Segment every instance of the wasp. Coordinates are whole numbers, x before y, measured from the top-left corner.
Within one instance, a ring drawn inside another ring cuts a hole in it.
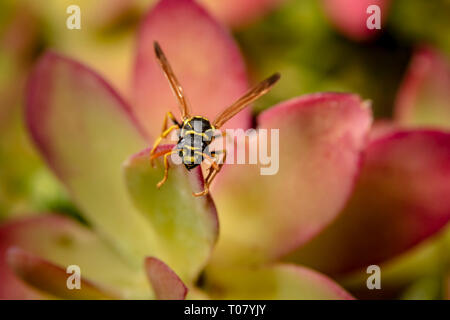
[[[203,196],[209,193],[209,188],[212,182],[221,169],[226,159],[226,150],[214,151],[209,150],[210,145],[217,137],[226,137],[223,133],[216,135],[217,130],[251,103],[269,91],[280,78],[279,72],[274,74],[268,78],[256,85],[230,106],[220,113],[212,123],[206,118],[202,116],[191,116],[189,104],[183,90],[158,42],[154,42],[154,49],[157,60],[162,69],[179,104],[182,121],[178,121],[170,111],[165,116],[161,135],[156,139],[150,153],[150,158],[153,165],[153,159],[164,156],[164,175],[162,180],[156,184],[159,189],[166,181],[168,177],[169,167],[168,157],[174,154],[178,154],[187,170],[191,170],[199,165],[206,159],[210,164],[204,183],[204,191],[197,193],[193,193],[194,196]],[[175,147],[171,150],[160,153],[155,152],[161,141],[169,135],[173,130],[179,130],[178,141]],[[217,156],[220,153],[224,155],[220,162]],[[173,125],[168,127],[168,120],[172,121]]]

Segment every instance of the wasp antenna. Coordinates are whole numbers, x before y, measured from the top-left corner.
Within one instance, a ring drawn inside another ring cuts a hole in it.
[[[281,77],[281,74],[278,72],[274,74],[268,78],[266,80],[268,87],[272,87]]]
[[[184,94],[183,90],[172,69],[162,49],[157,41],[154,41],[153,44],[156,57],[159,63],[162,68],[164,73],[170,84],[172,90],[179,102],[181,114],[183,119],[189,117],[189,108],[187,100]]]
[[[162,58],[161,57],[163,54],[162,50],[158,42],[156,41],[153,42],[154,48],[155,53],[158,58]]]
[[[248,105],[260,97],[268,92],[280,78],[280,73],[275,73],[261,82],[251,89],[243,96],[220,114],[216,118],[213,124],[215,128],[219,128],[227,121],[233,117]]]
[[[280,73],[277,72],[264,80],[259,84],[253,88],[253,90],[256,94],[255,95],[255,100],[260,96],[261,96],[268,92],[278,81],[281,77]]]

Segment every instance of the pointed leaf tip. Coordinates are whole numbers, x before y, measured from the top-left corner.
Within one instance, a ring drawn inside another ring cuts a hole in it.
[[[188,292],[188,289],[182,281],[176,274],[173,270],[168,267],[165,263],[158,259],[153,257],[149,257],[145,259],[145,266],[147,273],[148,278],[153,288],[155,295],[158,300],[184,300]]]
[[[395,118],[400,124],[408,126],[419,126],[431,128],[450,128],[450,65],[447,58],[439,52],[430,48],[424,47],[417,50],[413,56],[407,73],[398,93],[395,108]]]

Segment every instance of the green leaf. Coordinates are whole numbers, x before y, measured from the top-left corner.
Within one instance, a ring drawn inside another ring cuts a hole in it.
[[[203,179],[200,167],[195,168],[190,172],[182,165],[175,165],[170,161],[169,178],[161,188],[157,189],[156,184],[163,178],[163,166],[161,160],[156,160],[157,167],[153,168],[150,164],[149,149],[144,151],[130,158],[125,165],[125,174],[128,188],[137,208],[139,208],[157,232],[160,243],[161,249],[159,258],[169,265],[184,281],[190,282],[199,272],[208,260],[218,235],[218,224],[216,210],[213,202],[209,195],[202,197],[194,197],[192,192],[200,192],[203,188]],[[157,152],[165,148],[170,150],[172,146],[162,146]]]

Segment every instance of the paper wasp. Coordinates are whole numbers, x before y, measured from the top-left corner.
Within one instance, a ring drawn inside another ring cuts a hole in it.
[[[169,168],[168,157],[174,154],[178,154],[186,168],[190,170],[198,166],[206,159],[211,163],[206,177],[204,181],[204,190],[198,193],[194,193],[194,196],[202,196],[208,194],[210,185],[224,164],[226,156],[226,150],[221,150],[223,157],[220,164],[216,156],[219,152],[209,150],[209,145],[217,138],[225,134],[215,135],[215,131],[221,127],[229,120],[251,103],[269,91],[279,79],[280,75],[276,73],[258,84],[218,115],[212,123],[206,118],[202,116],[191,116],[189,105],[182,89],[164,53],[158,43],[154,41],[154,48],[156,57],[179,103],[181,114],[182,122],[178,121],[171,112],[167,113],[164,119],[162,133],[156,140],[150,153],[151,162],[157,157],[164,156],[164,177],[157,185],[158,189],[167,181]],[[172,131],[180,129],[177,145],[171,150],[155,154],[156,149],[163,139],[167,137]],[[173,126],[167,127],[168,118],[173,122]]]

